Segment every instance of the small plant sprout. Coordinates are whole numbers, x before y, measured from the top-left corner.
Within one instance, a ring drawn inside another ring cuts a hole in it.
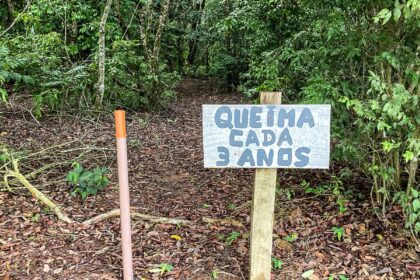
[[[289,242],[294,242],[296,239],[297,241],[298,235],[297,233],[293,233],[291,234],[287,235],[289,236],[284,237],[284,241],[285,240]]]
[[[230,204],[226,207],[230,210],[235,210],[236,208],[236,206],[235,205],[231,203],[232,204]]]
[[[281,270],[283,265],[284,264],[282,260],[275,258],[277,257],[272,257],[272,266],[274,270]]]
[[[225,235],[224,234],[220,234],[220,233],[216,235],[218,239],[222,241],[223,239],[224,241]]]
[[[225,242],[226,240],[226,244],[230,246],[237,238],[238,240],[238,237],[242,234],[238,233],[240,232],[234,231],[232,232],[227,236]]]
[[[165,263],[161,263],[155,268],[149,270],[149,272],[154,273],[160,273],[161,276],[168,272],[172,271],[174,268],[171,264]]]
[[[338,206],[339,206],[339,213],[342,214],[347,210],[346,206],[347,200],[342,197],[343,196],[339,196],[336,201]]]
[[[213,279],[217,279],[218,277],[218,269],[213,269],[211,273],[211,278]]]
[[[40,215],[41,214],[37,213],[35,214],[31,217],[31,221],[34,222],[38,222],[40,219]]]
[[[338,241],[342,241],[341,240],[344,234],[344,228],[342,227],[334,227],[333,226],[332,231],[334,235],[337,239]]]

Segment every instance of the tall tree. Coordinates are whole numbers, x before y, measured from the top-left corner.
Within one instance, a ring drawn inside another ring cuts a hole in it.
[[[98,76],[99,74],[98,81],[98,94],[96,102],[97,106],[102,107],[105,90],[105,51],[106,53],[105,46],[105,40],[106,24],[107,20],[112,4],[112,0],[107,0],[101,19],[99,26],[99,42],[98,65]]]

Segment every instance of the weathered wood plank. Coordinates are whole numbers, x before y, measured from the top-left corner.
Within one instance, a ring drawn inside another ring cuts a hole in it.
[[[277,169],[256,169],[255,176],[251,223],[251,229],[250,264],[250,280],[269,280],[271,272],[272,239],[275,203],[275,194],[277,174]],[[261,102],[266,102],[270,104],[281,104],[281,92],[271,93],[262,92],[260,96]]]
[[[204,164],[206,168],[314,168],[323,169],[329,167],[330,145],[330,105],[203,105],[203,130]],[[261,102],[272,102],[275,98],[275,92],[261,98]]]

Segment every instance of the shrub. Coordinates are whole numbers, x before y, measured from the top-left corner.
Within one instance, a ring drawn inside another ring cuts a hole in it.
[[[71,193],[73,195],[79,194],[82,199],[86,199],[90,195],[96,195],[98,191],[102,190],[109,184],[109,180],[107,176],[108,169],[103,167],[94,168],[93,170],[88,170],[84,169],[82,165],[78,163],[73,164],[73,169],[69,172],[66,178],[69,184],[74,187]]]

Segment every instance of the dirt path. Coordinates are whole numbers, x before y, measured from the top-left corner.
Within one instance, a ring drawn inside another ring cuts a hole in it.
[[[223,92],[211,80],[184,80],[179,89],[180,96],[170,109],[159,114],[128,114],[129,153],[131,201],[137,212],[159,216],[183,218],[192,221],[192,225],[185,226],[154,224],[138,220],[133,220],[133,250],[136,279],[211,279],[211,271],[217,271],[218,279],[247,279],[250,208],[253,175],[251,170],[207,170],[202,167],[201,124],[201,104],[241,102],[239,95]],[[282,171],[279,175],[279,189],[277,197],[274,256],[283,262],[282,270],[273,270],[273,279],[300,279],[303,272],[313,269],[312,279],[327,279],[329,275],[346,275],[353,279],[416,279],[419,275],[420,261],[418,255],[397,232],[398,224],[385,229],[369,209],[369,197],[350,199],[346,205],[347,211],[340,214],[334,197],[326,193],[319,195],[307,194],[300,185],[304,179],[313,187],[332,180],[328,172]],[[67,225],[57,221],[51,213],[22,190],[16,190],[15,194],[0,192],[0,279],[121,279],[120,239],[118,219],[112,219],[94,226]],[[83,139],[83,143],[112,150],[114,146],[112,115],[104,115],[98,119],[66,117],[60,119],[46,118],[38,125],[31,118],[1,107],[0,139],[16,150],[36,151],[44,147],[77,139]],[[49,183],[64,178],[70,167],[46,174],[34,181],[70,215],[80,221],[117,207],[118,201],[115,152],[106,150],[105,156],[81,161],[86,166],[108,165],[111,169],[111,186],[105,191],[83,202],[78,198],[69,195],[70,188],[63,182]],[[233,219],[242,223],[245,227],[215,224],[209,225],[202,222],[202,217]],[[161,263],[171,264],[175,269],[163,276],[148,271]],[[344,240],[335,241],[331,228],[341,226],[345,229]],[[401,215],[397,208],[391,215]],[[173,239],[173,235],[181,236],[181,240]],[[332,170],[339,171],[339,166],[333,166]],[[363,186],[357,185],[363,191]]]

